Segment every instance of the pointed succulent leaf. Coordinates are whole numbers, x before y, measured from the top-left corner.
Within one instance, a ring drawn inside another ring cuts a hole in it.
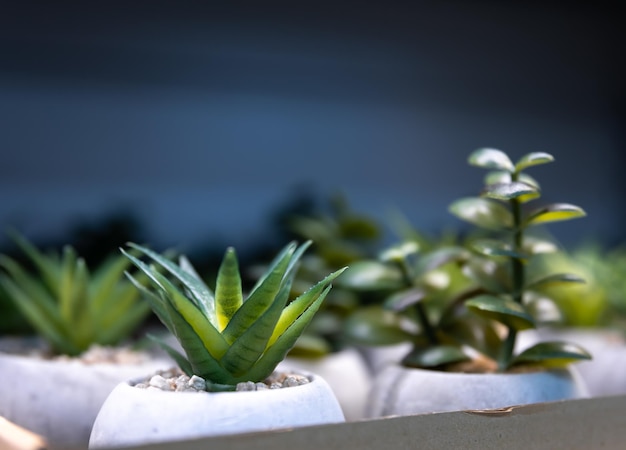
[[[498,170],[503,170],[509,172],[513,172],[515,169],[513,164],[509,157],[503,152],[499,150],[491,148],[482,148],[471,153],[468,159],[468,163],[471,165],[487,169]]]
[[[213,291],[208,287],[185,255],[181,255],[179,258],[179,266],[181,270],[187,273],[191,277],[189,281],[194,280],[194,289],[186,288],[190,293],[192,298],[205,315],[212,323],[217,324],[217,319],[215,310],[214,295]]]
[[[122,255],[117,255],[110,257],[99,266],[91,276],[89,286],[89,294],[91,298],[91,304],[94,311],[104,310],[108,301],[111,297],[121,278],[131,263],[130,260]]]
[[[543,277],[528,284],[526,288],[529,289],[540,289],[549,286],[564,284],[574,283],[585,284],[586,280],[578,275],[570,273],[556,273],[558,274],[553,274]]]
[[[157,344],[175,361],[178,366],[184,373],[190,377],[194,375],[193,369],[187,358],[183,355],[177,350],[172,347],[163,339],[152,334],[148,333],[147,336],[148,338]]]
[[[402,361],[403,365],[408,367],[423,368],[436,368],[447,364],[456,363],[469,360],[469,356],[462,351],[459,347],[450,345],[439,345],[421,349],[415,349],[408,354]]]
[[[234,314],[241,306],[243,302],[242,285],[236,253],[234,248],[229,247],[226,251],[219,268],[216,283],[215,295],[216,311],[219,329],[220,331],[224,329]]]
[[[301,335],[312,319],[332,287],[328,285],[324,290],[306,310],[284,331],[272,345],[268,347],[263,355],[250,370],[247,374],[247,379],[253,380],[257,379],[261,380],[269,376],[276,367],[280,361],[282,361]]]
[[[42,253],[25,238],[15,231],[9,230],[7,233],[11,238],[30,259],[34,263],[41,275],[45,285],[54,292],[51,293],[56,296],[59,293],[54,290],[57,289],[60,272],[58,262],[55,262],[53,258]]]
[[[349,266],[349,267],[338,282],[341,287],[351,289],[358,291],[370,291],[390,289],[396,289],[403,286],[402,274],[398,268],[378,261],[357,261]]]
[[[528,255],[520,252],[514,251],[509,243],[492,239],[478,239],[473,241],[471,245],[474,250],[479,253],[486,256],[501,256],[520,259],[527,259]]]
[[[165,276],[154,270],[153,275],[162,287],[162,290],[167,300],[166,305],[171,305],[190,326],[201,340],[207,350],[215,358],[219,360],[228,349],[229,346],[223,335],[213,326],[192,301],[177,289]]]
[[[405,331],[402,325],[402,317],[391,311],[383,309],[379,306],[372,306],[359,309],[350,315],[346,320],[344,326],[344,333],[347,339],[351,342],[363,345],[391,345],[403,342],[410,342],[413,337],[409,332]]]
[[[232,375],[227,372],[219,363],[219,359],[211,351],[212,349],[206,347],[205,343],[186,319],[169,303],[165,303],[173,328],[172,332],[176,337],[184,351],[194,374],[217,383],[233,384]]]
[[[231,344],[245,332],[270,306],[274,301],[281,288],[283,278],[288,268],[291,257],[296,247],[292,245],[287,252],[282,252],[282,258],[270,267],[271,270],[262,277],[262,282],[255,288],[242,305],[235,313],[224,330],[223,333],[225,339]]]
[[[270,338],[267,344],[269,348],[296,320],[301,315],[314,303],[331,282],[344,272],[347,268],[343,268],[332,273],[327,276],[297,298],[292,301],[283,309]]]
[[[4,275],[0,275],[0,283],[9,294],[11,298],[15,300],[15,305],[23,315],[27,318],[34,329],[50,343],[58,351],[68,355],[76,355],[80,353],[81,349],[74,345],[72,341],[65,333],[65,328],[55,325],[54,321],[49,319],[46,313],[42,311],[37,302],[28,295],[11,279]]]
[[[522,182],[511,182],[507,183],[495,184],[486,186],[481,195],[483,197],[506,201],[514,199],[518,199],[523,196],[527,200],[539,197],[540,193],[538,189],[532,186]]]
[[[423,289],[414,288],[395,293],[385,300],[382,306],[386,309],[396,312],[404,311],[411,306],[425,299],[426,293]]]
[[[525,221],[524,226],[527,226],[568,220],[586,216],[585,210],[575,205],[564,203],[556,203],[554,204],[546,205],[529,213]]]
[[[284,302],[275,301],[231,344],[229,348],[220,361],[221,365],[232,374],[236,376],[243,374],[253,366],[263,353],[270,338],[275,329],[278,320],[285,306]]]
[[[173,330],[173,326],[165,305],[166,300],[160,295],[153,292],[134,278],[134,276],[125,271],[125,275],[134,286],[139,291],[143,294],[145,299],[149,302],[150,307],[160,321],[165,325],[167,329],[171,331]],[[162,293],[164,291],[158,291]]]
[[[483,228],[493,230],[501,230],[513,227],[513,218],[511,212],[503,205],[489,199],[472,197],[470,198],[462,198],[452,203],[449,208],[449,211],[461,219]]]
[[[465,302],[465,306],[470,310],[480,316],[505,324],[505,325],[518,331],[535,327],[535,323],[533,318],[526,310],[524,306],[510,299],[489,295],[480,295]]]
[[[511,365],[514,366],[525,364],[538,365],[551,368],[564,367],[574,362],[591,359],[591,355],[585,350],[577,344],[562,342],[541,342],[523,351],[512,360]]]
[[[264,273],[260,276],[250,292],[254,292],[265,280],[269,276],[273,273],[278,265],[282,263],[285,258],[289,258],[293,255],[296,248],[296,242],[291,242],[282,248],[283,249],[275,256],[266,269]]]
[[[538,165],[542,164],[546,164],[554,161],[554,157],[550,154],[543,152],[533,152],[523,156],[515,165],[515,169],[518,173],[522,171],[529,167]]]
[[[76,309],[75,305],[73,304],[74,296],[72,295],[72,291],[74,284],[74,275],[77,260],[76,253],[72,247],[66,246],[63,251],[62,261],[58,287],[58,300],[61,314],[65,321],[69,322],[73,321],[73,314]]]
[[[129,247],[133,248],[143,253],[149,257],[156,263],[165,269],[187,288],[192,294],[190,300],[194,302],[198,308],[202,310],[213,326],[217,328],[217,319],[215,315],[214,298],[213,294],[199,278],[198,275],[194,276],[195,271],[191,271],[180,267],[170,260],[147,248],[133,243],[128,243]],[[129,253],[122,251],[129,258]],[[134,264],[137,259],[131,259]]]

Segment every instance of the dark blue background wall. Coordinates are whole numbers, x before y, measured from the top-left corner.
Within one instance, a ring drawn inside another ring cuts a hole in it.
[[[178,2],[4,2],[0,16],[0,225],[13,225],[32,237],[59,237],[77,222],[95,221],[120,207],[135,214],[145,226],[147,239],[166,245],[191,246],[207,238],[240,245],[268,236],[269,213],[291,198],[299,185],[321,194],[341,189],[356,208],[383,217],[390,207],[401,208],[417,226],[429,229],[458,224],[447,212],[447,205],[457,197],[477,193],[483,172],[466,166],[466,155],[476,147],[493,146],[518,156],[530,151],[549,151],[558,162],[535,170],[549,199],[583,205],[590,217],[555,228],[566,240],[577,241],[588,236],[613,241],[624,239],[624,65],[622,20],[610,3],[458,1],[422,2],[312,2],[305,6],[292,3]]]

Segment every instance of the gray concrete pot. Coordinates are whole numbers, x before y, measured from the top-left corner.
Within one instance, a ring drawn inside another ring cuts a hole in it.
[[[445,372],[408,368],[398,365],[389,365],[378,374],[374,381],[368,404],[367,415],[372,418],[394,415],[407,415],[438,412],[503,408],[517,405],[587,397],[587,391],[579,375],[572,369],[553,370],[540,372],[507,374],[473,374]]]
[[[171,392],[136,388],[127,382],[119,384],[111,393],[103,405],[95,421],[88,448],[101,448],[193,439],[202,437],[281,429],[301,426],[345,422],[340,406],[330,387],[323,379],[316,375],[306,374],[312,382],[288,388],[253,391],[209,393],[205,392]]]
[[[87,365],[77,360],[61,361],[0,353],[0,372],[5,380],[0,385],[0,414],[12,422],[44,437],[51,446],[58,448],[81,448],[87,445],[92,425],[103,402],[114,387],[121,381],[160,369],[168,367],[166,362],[152,361],[134,365],[104,364],[93,364]]]
[[[356,349],[348,348],[338,352],[329,354],[319,358],[287,357],[278,367],[297,371],[302,370],[314,373],[320,376],[329,384],[336,396],[341,406],[347,421],[354,421],[364,418],[367,396],[370,390],[372,379],[369,369],[360,353]]]

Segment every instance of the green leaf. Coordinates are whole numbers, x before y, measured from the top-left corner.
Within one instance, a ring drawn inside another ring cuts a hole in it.
[[[458,347],[450,345],[440,345],[431,347],[423,349],[419,348],[413,350],[402,360],[402,364],[407,367],[424,368],[436,368],[447,364],[456,363],[469,360],[470,358]]]
[[[331,282],[344,272],[347,269],[343,268],[330,274],[322,280],[317,283],[307,291],[291,302],[283,309],[274,329],[272,335],[267,344],[268,346],[272,346],[275,341],[296,321],[298,317],[302,315],[316,300]]]
[[[276,297],[280,290],[283,278],[288,268],[292,254],[295,250],[295,245],[290,245],[288,251],[282,252],[282,258],[272,265],[270,270],[262,277],[262,282],[255,288],[242,305],[235,313],[226,327],[223,332],[224,338],[231,344],[246,331],[270,306],[274,302]]]
[[[525,259],[529,256],[526,254],[514,251],[508,243],[492,239],[478,239],[472,242],[471,247],[479,253],[488,256],[501,256],[513,258]]]
[[[396,289],[403,286],[402,274],[398,268],[378,261],[358,261],[350,265],[338,282],[341,287],[358,291],[368,291],[377,290]]]
[[[523,197],[527,201],[533,198],[539,197],[540,193],[537,188],[522,182],[512,182],[508,183],[496,184],[486,186],[481,195],[483,197],[489,198],[497,200],[502,200],[506,201]]]
[[[525,364],[539,365],[544,367],[555,368],[566,366],[574,362],[591,359],[591,355],[585,350],[577,344],[562,342],[541,342],[525,350],[514,358],[511,363],[511,366],[515,366]]]
[[[535,323],[533,318],[526,310],[524,306],[510,299],[489,295],[480,295],[465,302],[465,306],[470,310],[479,315],[488,319],[494,320],[518,331],[535,327]]]
[[[396,312],[404,311],[409,307],[419,302],[425,298],[426,294],[424,290],[416,288],[405,290],[392,294],[383,304],[383,308]]]
[[[522,247],[524,252],[530,255],[536,255],[541,254],[554,253],[558,251],[558,248],[556,244],[550,240],[546,239],[539,238],[531,236],[524,236]]]
[[[188,289],[191,294],[190,299],[204,314],[215,328],[218,328],[217,320],[215,310],[213,293],[196,274],[191,265],[186,259],[181,261],[181,264],[186,263],[183,268],[177,265],[168,259],[145,247],[129,242],[128,246],[142,252],[159,265],[164,268]],[[122,250],[122,252],[134,262],[137,258],[132,259],[130,254]]]
[[[471,197],[457,200],[450,205],[449,211],[461,219],[483,228],[491,230],[501,230],[513,227],[513,218],[511,212],[503,205],[492,200],[481,198]]]
[[[468,251],[460,247],[442,247],[424,254],[418,261],[415,267],[415,273],[417,278],[421,277],[430,272],[452,262],[462,262],[467,260],[470,256]]]
[[[34,246],[17,232],[10,230],[7,233],[11,238],[20,248],[34,263],[41,274],[43,282],[50,289],[53,296],[58,296],[58,281],[60,274],[60,269],[53,259],[44,255]]]
[[[72,295],[72,291],[74,283],[74,272],[76,268],[76,252],[70,246],[66,246],[63,252],[61,268],[58,286],[58,298],[61,315],[66,322],[73,322],[74,317],[73,316],[76,310],[76,308],[72,301],[76,298]]]
[[[554,204],[546,205],[529,213],[529,214],[525,220],[524,226],[526,227],[532,225],[569,220],[586,216],[585,211],[581,208],[572,204],[562,203],[556,203]]]
[[[496,293],[508,293],[511,289],[510,276],[504,264],[499,264],[491,258],[476,257],[471,259],[463,266],[462,271],[464,275],[489,291]]]
[[[241,306],[243,302],[242,285],[236,253],[234,248],[229,247],[226,252],[219,268],[216,283],[215,295],[216,311],[219,329],[220,331],[224,329],[234,314]]]
[[[550,154],[543,152],[534,152],[524,155],[515,165],[515,169],[518,173],[522,171],[529,167],[549,163],[554,161],[554,157]]]
[[[387,262],[391,261],[396,262],[404,261],[405,260],[412,255],[417,254],[419,250],[419,246],[417,242],[413,241],[405,241],[398,244],[392,246],[380,253],[379,258],[382,261]]]
[[[487,169],[502,170],[509,172],[513,172],[515,169],[511,160],[505,153],[499,150],[491,148],[483,148],[477,150],[470,154],[468,161],[469,164],[475,166]]]
[[[487,174],[484,179],[485,185],[504,184],[512,183],[512,174],[508,172],[504,171],[492,171]],[[525,173],[520,173],[517,177],[517,181],[524,183],[533,187],[538,190],[540,190],[539,183],[531,176]]]
[[[412,340],[413,335],[404,330],[402,324],[403,318],[391,311],[382,309],[380,306],[372,306],[358,309],[347,318],[344,324],[344,334],[349,341],[357,344],[366,345],[391,345]]]
[[[570,273],[556,273],[558,274],[553,274],[543,277],[528,284],[526,288],[529,289],[540,289],[549,286],[574,283],[585,284],[586,280],[578,275]]]
[[[264,354],[250,370],[244,377],[251,380],[257,379],[262,380],[271,374],[279,362],[283,360],[289,351],[295,344],[318,310],[332,286],[328,286],[315,300],[278,338],[271,346],[267,348]]]
[[[330,345],[327,340],[319,336],[311,334],[307,331],[298,338],[293,348],[289,351],[288,355],[289,357],[304,358],[319,358],[329,354],[332,350]]]

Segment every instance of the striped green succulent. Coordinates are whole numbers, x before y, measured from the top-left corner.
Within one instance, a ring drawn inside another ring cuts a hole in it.
[[[127,338],[150,313],[150,307],[140,297],[140,293],[123,277],[130,264],[129,260],[118,254],[113,255],[90,273],[83,258],[79,257],[71,246],[66,246],[61,254],[54,253],[44,254],[17,232],[9,232],[10,236],[33,264],[36,272],[32,272],[7,255],[0,255],[0,286],[16,308],[32,326],[37,334],[47,341],[54,353],[75,356],[85,351],[92,345],[115,345]]]
[[[129,247],[142,253],[153,262],[149,265],[124,250],[121,251],[150,279],[150,288],[145,287],[129,276],[139,289],[146,293],[154,312],[178,341],[184,351],[185,356],[158,338],[153,337],[176,361],[186,374],[199,376],[207,380],[207,390],[232,390],[238,382],[247,381],[259,382],[268,377],[294,344],[313,317],[331,288],[331,283],[344,269],[333,272],[297,298],[289,302],[289,295],[299,259],[311,242],[299,246],[292,242],[278,254],[247,296],[244,296],[236,251],[232,247],[227,249],[218,271],[215,290],[211,290],[198,275],[184,255],[177,264],[145,247],[130,243]]]

